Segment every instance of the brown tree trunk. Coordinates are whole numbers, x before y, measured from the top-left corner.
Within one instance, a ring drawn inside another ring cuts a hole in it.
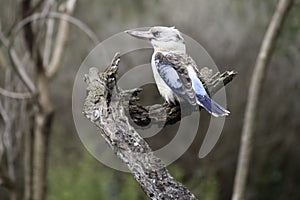
[[[39,95],[38,99],[39,105],[38,111],[35,116],[34,127],[34,143],[33,176],[33,200],[44,200],[46,196],[46,188],[47,166],[49,147],[48,149],[49,143],[50,129],[52,124],[53,114],[53,108],[50,100],[48,80],[44,72],[45,71],[40,71],[37,76],[37,87]]]
[[[32,170],[32,189],[28,185],[25,198],[36,200],[43,200],[46,198],[47,174],[47,163],[49,151],[48,149],[50,129],[51,127],[53,115],[53,109],[52,104],[50,99],[49,88],[49,80],[46,73],[39,47],[36,43],[35,38],[35,34],[30,23],[24,27],[24,37],[28,51],[35,66],[36,76],[36,80],[35,84],[37,89],[36,93],[37,93],[36,99],[33,100],[33,106],[37,110],[34,112],[33,129],[34,142],[28,140],[29,145],[33,146],[32,154],[32,158],[30,158],[30,147],[28,147],[28,163],[27,167],[31,167],[30,166],[31,159],[33,161]],[[28,16],[31,10],[31,0],[24,0],[21,2],[22,6],[22,17],[25,18]],[[27,181],[31,182],[31,173],[29,168],[27,172]]]

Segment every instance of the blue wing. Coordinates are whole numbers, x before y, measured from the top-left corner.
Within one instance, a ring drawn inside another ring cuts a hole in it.
[[[190,104],[195,105],[197,104],[196,97],[195,93],[192,87],[192,83],[187,71],[186,66],[182,64],[177,64],[176,66],[176,62],[173,62],[166,57],[162,54],[160,53],[156,53],[155,58],[155,64],[159,74],[164,81],[172,90],[176,95],[188,101]]]
[[[157,68],[158,72],[167,85],[171,88],[174,93],[183,98],[193,105],[199,104],[200,105],[213,115],[217,117],[220,116],[224,116],[229,114],[229,111],[225,109],[210,98],[197,74],[198,73],[196,64],[193,59],[186,55],[176,54],[170,54],[164,55],[158,52],[155,56],[155,64]]]
[[[217,117],[220,116],[225,116],[229,114],[229,111],[225,109],[217,103],[210,98],[205,89],[202,83],[198,77],[195,71],[190,71],[189,74],[191,78],[194,90],[196,94],[198,104],[205,108],[208,112]]]

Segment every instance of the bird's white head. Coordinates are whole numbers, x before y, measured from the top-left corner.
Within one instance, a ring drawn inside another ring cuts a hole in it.
[[[185,53],[186,51],[184,39],[179,31],[174,27],[155,26],[151,28],[147,31],[143,31],[131,30],[126,31],[126,33],[130,34],[132,36],[142,39],[149,40],[154,48],[155,51],[166,52],[174,52]]]

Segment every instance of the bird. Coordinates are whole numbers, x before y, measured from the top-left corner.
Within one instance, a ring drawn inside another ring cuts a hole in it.
[[[229,115],[230,112],[224,108],[212,99],[211,99],[204,87],[203,83],[199,77],[199,71],[196,63],[186,52],[185,40],[179,30],[174,27],[154,26],[145,31],[137,30],[127,30],[126,33],[134,37],[150,41],[154,49],[151,60],[151,64],[154,77],[158,90],[162,97],[169,103],[175,103],[184,99],[192,105],[195,106],[199,105],[212,115],[215,117],[225,116]]]

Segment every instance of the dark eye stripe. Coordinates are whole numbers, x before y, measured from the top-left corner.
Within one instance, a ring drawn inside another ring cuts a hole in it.
[[[159,37],[160,33],[159,31],[156,31],[152,33],[155,37]]]

